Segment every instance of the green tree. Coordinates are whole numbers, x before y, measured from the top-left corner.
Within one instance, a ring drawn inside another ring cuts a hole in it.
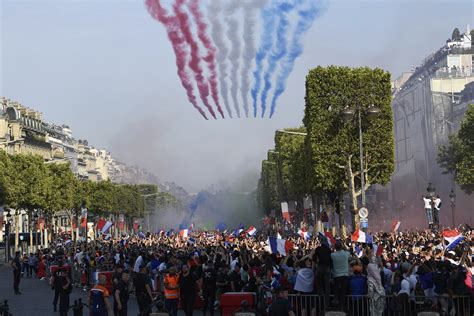
[[[351,200],[352,210],[353,228],[358,227],[358,197],[361,193],[360,177],[365,176],[365,191],[371,184],[385,184],[389,182],[394,166],[393,123],[391,105],[390,74],[380,69],[338,67],[331,66],[326,68],[318,67],[309,72],[306,82],[306,104],[304,121],[307,131],[306,144],[311,166],[310,173],[313,192],[324,192],[339,195],[344,192],[348,192]],[[362,125],[365,162],[363,175],[360,174],[359,151],[359,127],[357,119],[345,122],[343,112],[348,106],[354,109],[356,119],[360,110]],[[373,104],[381,111],[375,119],[370,120],[367,114],[368,110]]]
[[[474,104],[469,104],[459,131],[457,135],[451,135],[449,138],[449,144],[445,146],[441,146],[438,155],[438,164],[444,169],[444,173],[449,173],[453,174],[455,182],[468,194],[471,194],[474,190]]]
[[[461,38],[461,34],[458,28],[456,28],[453,30],[452,37],[451,36],[452,40],[459,40]]]
[[[281,200],[301,200],[308,191],[306,191],[307,187],[305,179],[307,173],[305,169],[306,165],[303,160],[304,156],[304,144],[305,138],[303,134],[291,134],[292,132],[297,133],[306,133],[305,127],[298,128],[290,128],[275,132],[275,151],[278,153],[276,159],[278,171],[278,181]]]

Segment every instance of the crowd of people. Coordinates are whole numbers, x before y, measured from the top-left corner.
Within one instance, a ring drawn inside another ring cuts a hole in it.
[[[180,307],[186,315],[192,315],[197,308],[212,316],[220,307],[222,294],[229,292],[242,292],[255,293],[256,304],[243,307],[260,314],[277,315],[313,315],[325,310],[348,310],[353,315],[381,315],[389,311],[395,315],[406,315],[416,306],[437,311],[444,315],[461,315],[472,310],[473,292],[472,288],[474,232],[469,226],[458,227],[458,231],[466,238],[454,248],[448,250],[440,231],[424,230],[372,234],[371,242],[359,242],[350,237],[334,238],[329,234],[304,234],[282,230],[265,229],[250,236],[244,231],[237,235],[218,231],[191,231],[186,238],[177,233],[141,234],[106,240],[101,238],[86,242],[58,241],[29,255],[17,253],[12,262],[15,293],[21,293],[18,285],[21,277],[47,278],[54,289],[53,310],[59,305],[59,315],[67,315],[70,308],[69,295],[74,287],[81,288],[89,293],[88,307],[91,315],[127,315],[129,295],[135,295],[141,315],[147,315],[157,308],[175,316]],[[276,252],[269,244],[269,236],[277,236],[291,246]],[[96,272],[113,271],[110,282],[104,274]],[[463,304],[457,304],[455,298],[463,298]],[[52,266],[57,268],[50,272]]]

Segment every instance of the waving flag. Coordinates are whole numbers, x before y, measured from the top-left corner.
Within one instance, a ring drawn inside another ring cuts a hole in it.
[[[465,238],[461,233],[456,230],[447,230],[447,229],[442,232],[443,238],[449,243],[446,247],[447,250],[451,250],[455,248],[458,244],[462,242]]]
[[[371,235],[367,234],[361,230],[359,229],[358,229],[352,234],[351,239],[354,242],[368,243],[368,244],[372,243],[373,239]]]
[[[112,225],[113,227],[113,222],[111,221],[106,221],[101,230],[101,231],[103,234],[107,232]]]
[[[354,251],[355,253],[358,257],[359,258],[361,258],[363,255],[363,249],[358,246],[360,245],[355,245]]]
[[[246,233],[250,236],[254,236],[256,234],[257,230],[255,227],[252,226],[248,229],[247,229]]]
[[[179,236],[182,238],[187,238],[188,236],[188,231],[189,233],[188,229],[183,229],[179,231]]]
[[[319,232],[319,237],[322,239],[326,239],[328,243],[328,245],[333,246],[334,246],[336,241],[333,236],[332,233],[328,232]]]
[[[401,222],[399,221],[394,220],[392,224],[392,231],[397,232],[401,224]]]
[[[271,253],[275,254],[279,254],[284,256],[288,256],[289,251],[293,249],[293,243],[287,240],[283,239],[279,239],[275,237],[269,237],[268,240],[269,247],[271,251]]]
[[[300,229],[298,231],[298,235],[299,235],[306,240],[309,240],[311,238],[311,234],[308,232],[304,230]]]

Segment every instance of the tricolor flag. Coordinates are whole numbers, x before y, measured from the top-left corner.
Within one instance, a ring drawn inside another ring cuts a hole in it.
[[[358,246],[360,245],[355,245],[355,250],[354,248],[355,254],[359,257],[357,258],[361,258],[363,254],[363,249]]]
[[[279,254],[283,256],[287,256],[289,252],[289,251],[293,249],[293,243],[287,240],[283,239],[279,239],[275,237],[269,237],[268,240],[269,247],[271,251],[271,253],[276,254],[280,253]]]
[[[187,238],[188,236],[188,229],[183,229],[179,231],[179,236],[182,238]]]
[[[373,252],[375,252],[375,255],[379,257],[380,256],[382,256],[383,252],[383,247],[375,244],[373,246]]]
[[[394,220],[392,224],[392,231],[397,232],[400,226],[401,222],[399,221]]]
[[[81,211],[81,216],[80,227],[85,228],[87,228],[87,209],[85,208],[84,207]]]
[[[102,233],[106,233],[109,229],[112,225],[113,227],[113,222],[111,221],[106,221],[101,230]]]
[[[372,243],[373,240],[371,235],[367,234],[361,230],[359,229],[358,229],[352,234],[351,239],[353,242],[370,243],[368,244]]]
[[[334,246],[336,241],[333,236],[331,232],[319,232],[319,237],[321,238],[325,238],[330,246]]]
[[[195,243],[195,239],[193,238],[189,238],[187,241],[188,243],[193,244]]]
[[[445,229],[447,230],[443,230],[442,234],[444,239],[449,243],[446,247],[447,250],[451,250],[455,248],[458,244],[462,242],[465,238],[461,233],[456,230],[451,230]]]
[[[283,218],[289,223],[290,223],[290,216],[289,212],[288,203],[286,202],[282,202],[281,204],[282,214]]]
[[[248,228],[246,232],[249,236],[254,236],[256,234],[257,230],[255,227],[252,226]]]
[[[309,240],[311,238],[311,234],[308,232],[304,230],[300,229],[298,231],[298,235],[299,235],[306,240]]]

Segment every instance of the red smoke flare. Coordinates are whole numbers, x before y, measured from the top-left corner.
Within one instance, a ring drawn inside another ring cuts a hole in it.
[[[207,34],[207,25],[204,21],[203,15],[199,8],[199,4],[200,0],[191,0],[189,5],[190,11],[194,18],[196,22],[198,30],[198,36],[205,48],[207,49],[208,55],[203,58],[208,64],[210,72],[210,76],[209,81],[210,84],[212,97],[222,118],[224,118],[224,114],[220,105],[218,94],[217,76],[216,65],[216,49],[212,42]]]
[[[189,64],[190,68],[194,71],[196,82],[197,80],[198,89],[202,100],[204,104],[213,117],[215,120],[216,118],[215,113],[208,100],[209,92],[209,86],[203,75],[203,71],[200,65],[199,47],[197,42],[194,40],[189,23],[189,19],[188,15],[185,11],[181,10],[185,0],[176,0],[173,6],[174,12],[179,22],[180,27],[186,41],[191,49],[191,60]]]
[[[188,53],[185,46],[185,40],[180,33],[179,22],[176,17],[168,16],[166,10],[161,5],[159,0],[146,0],[146,5],[148,10],[152,17],[162,23],[166,28],[169,39],[171,41],[176,57],[176,63],[178,70],[178,75],[180,78],[182,85],[186,90],[189,102],[193,105],[206,120],[208,119],[204,111],[197,103],[197,101],[193,91],[193,86],[186,70],[187,56]]]

